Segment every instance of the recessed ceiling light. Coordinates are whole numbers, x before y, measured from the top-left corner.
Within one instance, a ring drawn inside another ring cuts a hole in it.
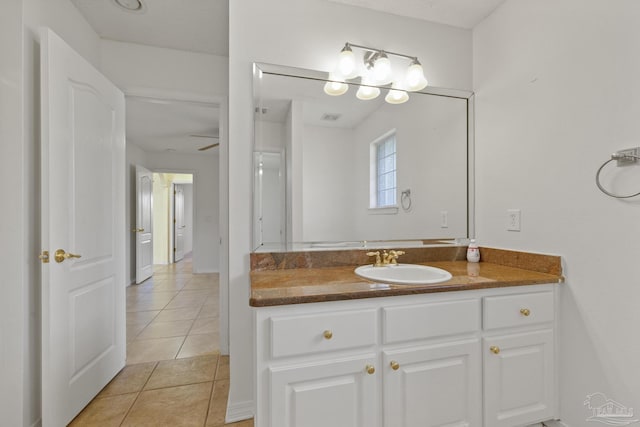
[[[114,0],[117,5],[129,11],[140,11],[143,9],[143,5],[141,0]]]

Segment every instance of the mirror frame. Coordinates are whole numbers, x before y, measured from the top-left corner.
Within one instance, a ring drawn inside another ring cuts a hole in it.
[[[474,92],[467,90],[428,86],[416,93],[454,98],[466,100],[467,110],[467,236],[456,237],[454,245],[467,245],[469,239],[475,238],[475,96]],[[253,86],[252,90],[254,117],[252,124],[251,171],[252,192],[251,211],[252,218],[251,225],[251,252],[259,252],[259,248],[254,248],[255,225],[253,220],[255,209],[255,197],[254,164],[254,155],[257,144],[256,137],[255,112],[260,98],[259,84],[263,75],[271,75],[307,79],[322,82],[331,81],[328,72],[274,64],[253,62]],[[280,250],[272,250],[268,252],[292,252],[291,247],[295,244],[308,242],[293,242],[289,240],[285,229],[284,247]],[[341,246],[339,242],[327,242],[321,250],[347,250],[352,248]],[[373,245],[366,248],[385,247],[384,240],[365,242]],[[360,86],[359,77],[345,81],[348,85]],[[424,246],[442,246],[442,243],[424,243]],[[431,241],[435,240],[427,236],[416,240]],[[378,86],[382,89],[387,89],[387,86]],[[405,242],[409,239],[399,239]],[[316,248],[312,250],[320,250]]]

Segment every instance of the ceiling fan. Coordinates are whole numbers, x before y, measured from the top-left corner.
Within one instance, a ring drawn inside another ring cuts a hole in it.
[[[193,134],[189,137],[200,138],[216,139],[220,140],[218,136],[209,135]],[[198,148],[198,151],[205,151],[215,147],[219,146],[219,143],[216,143],[208,145]]]

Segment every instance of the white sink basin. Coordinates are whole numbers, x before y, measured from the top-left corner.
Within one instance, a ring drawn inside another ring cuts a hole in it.
[[[355,269],[355,273],[362,277],[373,281],[407,285],[412,285],[433,284],[443,282],[452,278],[451,274],[445,270],[438,268],[428,266],[409,264],[394,265],[375,267],[371,265],[360,266]]]

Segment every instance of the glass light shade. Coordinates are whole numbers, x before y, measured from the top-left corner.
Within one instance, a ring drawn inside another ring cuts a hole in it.
[[[327,95],[334,96],[338,96],[342,95],[347,92],[349,87],[348,84],[342,82],[341,79],[338,79],[333,76],[329,76],[331,81],[327,81],[324,86],[324,91]]]
[[[408,68],[406,73],[405,84],[406,89],[410,91],[418,91],[424,88],[428,85],[428,82],[424,75],[423,69],[420,63],[415,60]]]
[[[396,86],[394,85],[394,88],[390,89],[385,98],[385,102],[392,104],[401,104],[406,102],[410,99],[408,93],[404,90],[399,90],[395,88]]]
[[[357,76],[357,71],[355,56],[349,46],[345,46],[340,53],[338,61],[337,70],[341,75],[348,79],[353,78]]]
[[[385,53],[381,53],[375,61],[373,67],[373,76],[375,80],[378,84],[388,84],[391,80],[392,76],[391,69],[391,63]]]
[[[361,100],[371,100],[377,98],[380,94],[380,89],[376,87],[368,86],[360,86],[356,94],[356,97]]]

